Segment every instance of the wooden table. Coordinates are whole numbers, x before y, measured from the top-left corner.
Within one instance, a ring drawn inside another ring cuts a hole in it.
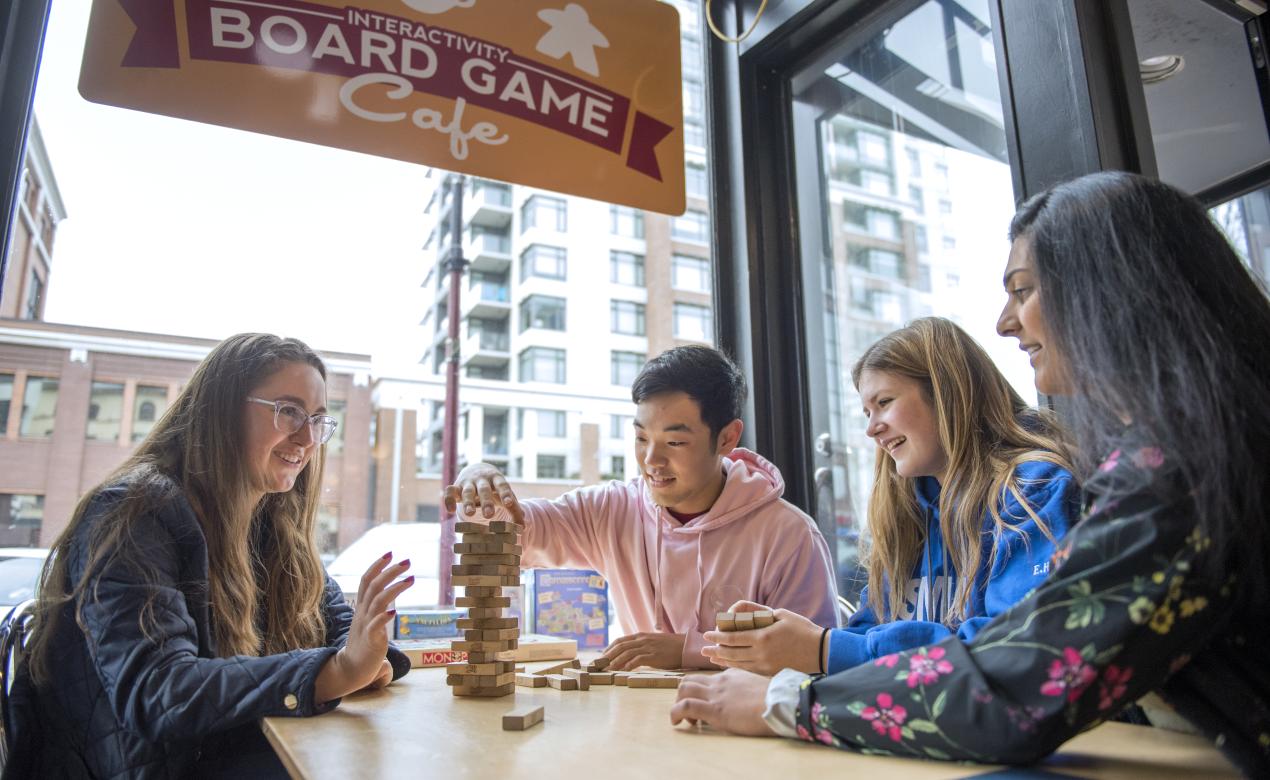
[[[347,697],[334,712],[311,718],[266,718],[262,729],[294,778],[402,778],[411,777],[588,780],[634,778],[709,780],[745,777],[796,778],[844,777],[897,778],[960,778],[993,774],[995,767],[866,756],[786,739],[739,738],[671,724],[668,717],[675,690],[595,686],[586,692],[517,688],[516,695],[497,699],[455,698],[445,686],[443,669],[417,669],[385,690]],[[1231,765],[1205,739],[1154,729],[1110,722],[1075,738],[1031,773],[1023,770],[1010,776],[1183,779],[1239,777]],[[525,732],[504,732],[500,716],[517,706],[544,704],[545,722]],[[529,664],[530,671],[550,664]]]

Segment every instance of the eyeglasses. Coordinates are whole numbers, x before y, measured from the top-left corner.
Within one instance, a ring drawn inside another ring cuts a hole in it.
[[[324,444],[333,436],[338,424],[335,418],[325,415],[309,415],[306,410],[294,403],[283,400],[272,401],[248,396],[247,401],[273,407],[273,423],[276,430],[290,435],[298,432],[307,424],[313,426],[314,438],[320,443]]]

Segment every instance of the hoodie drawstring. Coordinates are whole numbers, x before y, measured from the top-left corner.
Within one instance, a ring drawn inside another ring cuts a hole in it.
[[[661,580],[662,564],[662,556],[663,518],[659,515],[665,509],[657,506],[658,512],[656,520],[657,531],[656,552],[656,570],[654,584],[655,608],[654,612],[655,618],[655,630],[659,633],[664,632],[662,618],[662,584]]]

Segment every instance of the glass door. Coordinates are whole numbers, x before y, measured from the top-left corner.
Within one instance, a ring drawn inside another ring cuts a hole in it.
[[[850,375],[855,360],[879,337],[917,317],[939,314],[958,322],[984,346],[1024,398],[1036,398],[1025,354],[995,334],[995,322],[1004,300],[1000,280],[1008,248],[1006,233],[1015,203],[989,6],[986,0],[929,0],[891,3],[854,26],[821,56],[793,76],[790,90],[794,171],[802,268],[803,310],[811,422],[814,436],[814,507],[819,525],[835,547],[841,590],[854,603],[862,583],[858,557],[873,477],[875,446],[865,435],[866,421]]]

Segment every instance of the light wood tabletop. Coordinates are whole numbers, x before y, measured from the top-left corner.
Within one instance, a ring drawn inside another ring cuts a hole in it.
[[[861,755],[786,739],[737,738],[691,727],[672,727],[668,717],[675,690],[596,686],[585,692],[518,687],[514,695],[496,699],[455,698],[446,687],[444,669],[417,669],[382,691],[349,696],[332,712],[312,718],[267,718],[262,722],[265,733],[293,777],[307,780],[416,777],[465,778],[655,778],[662,780],[761,777],[961,778],[992,774],[1001,768]],[[1110,722],[1080,735],[1034,770],[1008,773],[1010,777],[1152,778],[1156,780],[1239,777],[1231,765],[1203,738]],[[545,721],[524,732],[502,731],[501,715],[524,705],[544,705]],[[551,664],[528,664],[531,671]]]

